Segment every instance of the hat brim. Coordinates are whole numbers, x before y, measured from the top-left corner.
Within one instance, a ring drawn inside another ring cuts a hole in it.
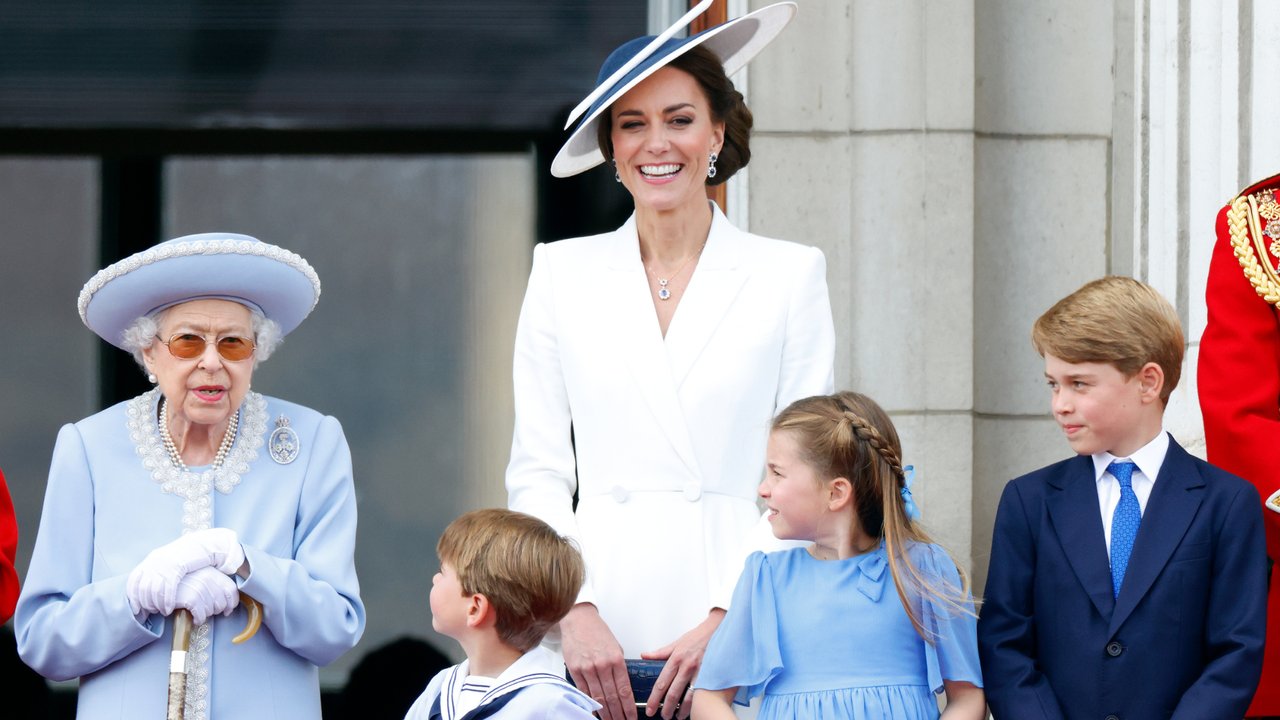
[[[217,298],[238,301],[261,310],[265,316],[278,323],[287,335],[309,315],[320,297],[320,282],[313,268],[299,255],[248,236],[223,233],[208,233],[182,237],[152,247],[101,270],[82,289],[77,307],[85,324],[106,341],[123,349],[124,331],[138,318],[179,303],[202,298]]]
[[[552,161],[551,172],[556,177],[570,177],[605,162],[597,141],[598,123],[614,102],[628,91],[679,56],[698,46],[704,46],[720,58],[727,76],[731,76],[747,64],[789,24],[795,15],[798,7],[792,2],[783,2],[766,7],[705,31],[681,45],[625,83],[612,90],[594,111],[581,122]]]

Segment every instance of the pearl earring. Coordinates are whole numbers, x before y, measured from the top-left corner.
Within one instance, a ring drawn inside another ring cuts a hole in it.
[[[157,383],[157,379],[156,375],[152,374],[148,374],[147,378],[149,382],[153,383],[153,384]]]
[[[616,159],[612,159],[612,163],[615,169],[615,181],[620,183],[621,181],[620,175],[617,170],[617,164]]]
[[[717,153],[713,152],[710,155],[710,161],[707,173],[708,178],[715,178],[717,171],[715,164],[718,158]]]

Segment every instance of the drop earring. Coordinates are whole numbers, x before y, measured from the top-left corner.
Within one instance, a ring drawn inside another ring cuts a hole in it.
[[[717,171],[715,164],[718,158],[718,154],[713,151],[710,155],[710,161],[707,173],[708,178],[715,178]]]
[[[611,161],[615,169],[615,181],[620,183],[621,181],[620,175],[617,170],[617,164],[616,159],[614,159]]]

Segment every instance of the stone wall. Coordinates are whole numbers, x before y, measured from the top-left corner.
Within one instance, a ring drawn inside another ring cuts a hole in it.
[[[837,386],[867,392],[891,412],[918,473],[920,502],[928,528],[960,558],[972,560],[976,592],[982,590],[996,505],[1007,480],[1071,454],[1051,415],[1041,360],[1028,344],[1031,323],[1060,297],[1107,273],[1130,275],[1155,285],[1178,308],[1189,343],[1183,378],[1166,414],[1166,426],[1190,451],[1203,456],[1203,433],[1195,391],[1195,362],[1205,317],[1203,295],[1217,209],[1249,181],[1280,171],[1280,135],[1273,131],[1275,95],[1253,91],[1280,67],[1280,7],[1250,0],[1113,0],[1080,4],[1047,0],[826,0],[802,3],[793,25],[751,65],[746,83],[757,122],[746,212],[752,232],[816,245],[825,251],[837,334]],[[768,4],[765,0],[730,4],[731,17]]]

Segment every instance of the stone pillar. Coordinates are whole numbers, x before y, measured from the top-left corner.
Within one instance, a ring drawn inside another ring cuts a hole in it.
[[[1043,361],[1029,345],[1032,322],[1060,298],[1109,271],[1109,177],[1112,129],[1114,8],[1111,3],[1064,3],[1042,0],[1011,3],[998,0],[976,0],[975,186],[975,391],[973,533],[976,593],[983,588],[995,509],[1007,480],[1070,455],[1071,451],[1051,415],[1049,393],[1043,377]]]
[[[1166,427],[1190,452],[1204,458],[1203,426],[1196,391],[1196,369],[1200,339],[1206,324],[1205,288],[1215,236],[1216,214],[1241,188],[1280,171],[1280,138],[1275,131],[1275,117],[1280,108],[1269,82],[1280,69],[1280,6],[1246,0],[1223,3],[1210,0],[1135,0],[1134,58],[1133,163],[1140,182],[1134,189],[1133,244],[1133,276],[1153,285],[1176,305],[1188,344],[1182,379],[1165,414]]]
[[[929,530],[964,562],[970,554],[973,438],[974,263],[974,8],[972,0],[845,0],[803,4],[792,26],[752,63],[748,86],[756,122],[749,188],[750,231],[820,247],[825,253],[837,334],[836,387],[867,392],[889,411],[902,436],[907,462],[917,466],[919,503]],[[751,0],[752,10],[769,3]]]

